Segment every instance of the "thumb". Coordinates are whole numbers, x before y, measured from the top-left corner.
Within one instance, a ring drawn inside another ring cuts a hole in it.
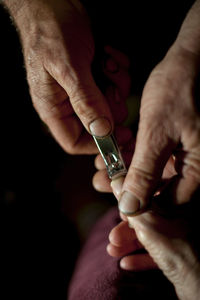
[[[128,216],[141,212],[147,208],[150,203],[150,200],[156,191],[162,175],[163,170],[175,146],[175,143],[171,137],[174,136],[169,132],[171,125],[166,122],[154,117],[150,117],[146,118],[141,118],[137,135],[135,152],[130,166],[122,188],[121,196],[119,200],[119,208],[122,213]]]
[[[62,85],[66,91],[69,97],[70,102],[76,114],[88,132],[96,136],[102,137],[107,135],[112,132],[113,124],[112,115],[106,99],[97,86],[92,75],[90,68],[84,68],[84,71],[78,73],[77,77],[70,85],[65,82],[62,83]]]

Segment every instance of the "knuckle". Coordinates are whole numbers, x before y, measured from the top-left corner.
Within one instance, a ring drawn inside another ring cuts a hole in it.
[[[153,192],[154,188],[155,176],[149,172],[141,168],[133,167],[129,169],[128,175],[131,180],[128,184],[126,183],[127,188],[135,194],[139,199],[144,200],[148,200],[149,195]]]
[[[72,105],[78,116],[81,116],[82,120],[84,120],[88,122],[92,121],[94,118],[94,114],[95,110],[94,109],[97,104],[95,95],[91,92],[86,92],[87,88],[79,88],[78,91],[77,91],[71,95],[70,96],[70,100]]]
[[[66,152],[71,155],[75,155],[78,154],[77,150],[73,143],[67,143],[65,147],[66,148]]]
[[[184,172],[186,177],[188,175],[193,177],[196,181],[200,182],[200,158],[199,153],[192,153],[188,154],[184,160],[184,165],[185,163],[183,170],[183,174]]]

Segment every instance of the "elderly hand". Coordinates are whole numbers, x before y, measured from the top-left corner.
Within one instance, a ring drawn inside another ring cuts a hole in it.
[[[96,85],[91,70],[91,66],[95,52],[95,47],[88,17],[84,9],[78,0],[32,0],[28,1],[18,0],[5,0],[4,3],[10,12],[18,29],[21,38],[30,92],[34,106],[40,117],[48,126],[53,135],[63,148],[68,152],[74,154],[85,153],[83,154],[97,153],[97,149],[89,133],[99,136],[107,135],[114,127],[114,120],[106,97],[117,98],[118,104],[118,109],[121,113],[122,118],[126,115],[125,102],[127,95],[127,88],[124,92],[123,82],[118,89],[116,86],[129,64],[128,60],[110,47],[105,48],[106,56],[110,57],[105,64],[104,75],[113,81],[113,75],[115,75],[114,83],[108,87],[105,97]],[[119,66],[115,58],[120,61],[121,73],[117,73]],[[130,81],[128,77],[126,85],[130,85]]]
[[[140,113],[140,118],[135,150],[132,161],[123,185],[115,185],[114,189],[120,190],[121,196],[119,204],[119,208],[121,212],[127,215],[133,215],[139,212],[143,212],[149,204],[150,200],[157,189],[164,168],[167,162],[173,155],[176,159],[175,167],[178,174],[174,178],[169,191],[169,198],[179,204],[189,201],[194,193],[198,189],[200,182],[200,131],[199,94],[197,94],[200,56],[200,1],[197,1],[191,9],[183,24],[177,39],[170,49],[165,57],[152,72],[145,86],[142,97]]]
[[[150,211],[134,217],[128,217],[128,221],[123,221],[112,230],[109,237],[110,243],[107,248],[109,254],[116,257],[123,257],[120,262],[120,266],[126,270],[141,271],[158,267],[162,270],[165,276],[171,281],[175,288],[178,297],[183,300],[190,299],[199,299],[200,293],[200,262],[191,235],[189,224],[185,218],[179,217],[168,219],[160,216],[154,212]],[[144,247],[147,251],[147,253],[137,253],[133,254],[133,252]],[[195,235],[195,239],[198,241],[199,237]]]

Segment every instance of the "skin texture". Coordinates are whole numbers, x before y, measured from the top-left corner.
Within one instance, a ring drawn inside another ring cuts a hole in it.
[[[19,1],[9,1],[4,1],[14,19],[19,31],[22,42],[29,86],[34,106],[41,118],[49,127],[54,136],[65,150],[70,153],[95,153],[96,149],[88,133],[90,123],[100,117],[108,118],[112,129],[114,123],[109,106],[105,98],[96,86],[91,73],[91,64],[94,57],[94,44],[87,15],[78,1],[51,0]],[[156,190],[166,163],[174,152],[177,160],[176,167],[178,174],[174,179],[172,186],[172,197],[177,204],[189,201],[192,195],[199,185],[200,177],[199,171],[200,167],[200,122],[197,102],[195,96],[194,89],[199,71],[199,47],[200,43],[199,22],[200,1],[197,0],[185,21],[177,39],[162,61],[152,72],[147,82],[143,93],[140,114],[140,120],[134,156],[122,189],[129,192],[139,199],[142,208],[146,206],[150,198]],[[138,249],[141,243],[151,256],[146,255],[142,260],[147,259],[149,266],[154,267],[151,257],[175,286],[177,293],[181,299],[197,299],[199,292],[199,265],[193,250],[186,240],[183,228],[174,233],[175,223],[166,221],[154,214],[148,212],[136,217],[131,217],[127,220],[135,230],[134,241],[136,236],[140,243],[136,242],[134,248],[127,251]],[[125,98],[124,89],[118,90],[121,100]],[[126,70],[127,66],[123,59],[122,67]],[[129,234],[125,244],[129,246]],[[102,136],[106,128],[102,128]],[[121,248],[121,254],[126,252]],[[190,286],[189,292],[185,287]],[[173,224],[173,231],[169,228]],[[117,99],[116,95],[111,99]]]
[[[109,236],[110,242],[107,248],[108,253],[112,256],[117,257],[123,257],[120,262],[120,266],[125,270],[142,271],[159,267],[165,275],[174,285],[179,299],[199,299],[200,292],[199,288],[200,284],[199,280],[200,276],[200,264],[194,248],[188,238],[189,229],[187,224],[184,219],[179,218],[169,219],[162,217],[153,212],[147,212],[136,217],[129,217],[128,221],[123,221],[112,230]],[[136,250],[141,249],[143,244],[148,253],[137,253],[133,254]]]
[[[53,135],[66,151],[73,154],[83,153],[87,154],[96,152],[96,146],[88,133],[91,122],[102,117],[106,124],[101,123],[98,129],[102,135],[106,134],[115,126],[107,98],[100,91],[94,81],[91,71],[91,65],[94,57],[95,49],[88,18],[82,5],[76,0],[70,1],[60,0],[56,2],[52,0],[18,1],[5,0],[4,2],[14,19],[21,37],[29,85],[34,107],[38,112],[41,118],[48,126]],[[177,167],[178,176],[176,176],[169,192],[176,202],[180,203],[188,201],[199,185],[200,177],[200,155],[200,121],[197,101],[194,90],[199,70],[199,47],[200,43],[199,22],[200,1],[197,0],[185,20],[177,39],[162,61],[152,72],[144,88],[141,105],[139,127],[134,155],[122,191],[130,193],[132,200],[139,200],[141,210],[147,206],[150,198],[157,188],[166,163],[174,152],[178,160]],[[118,96],[123,102],[127,95],[122,89],[117,91]],[[126,59],[122,59],[123,68],[127,68],[128,64]],[[116,99],[116,89],[114,93]],[[117,111],[121,111],[120,106]]]
[[[174,178],[174,185],[175,201],[179,203],[188,202],[194,191],[198,187],[200,180],[199,167],[200,133],[199,129],[200,121],[199,114],[194,97],[194,85],[197,75],[197,64],[193,65],[193,58],[187,53],[183,51],[181,54],[171,49],[163,60],[153,71],[145,86],[143,93],[140,114],[140,120],[134,156],[126,179],[123,187],[123,191],[129,191],[139,199],[143,208],[147,205],[149,197],[154,193],[167,161],[173,152],[178,160],[176,167],[179,177]]]
[[[127,270],[139,271],[159,267],[174,285],[179,299],[199,299],[200,292],[199,288],[200,268],[199,258],[196,253],[196,248],[188,237],[188,232],[191,228],[185,223],[186,218],[173,217],[173,219],[160,216],[158,208],[144,212],[143,210],[148,204],[153,195],[159,188],[161,175],[164,175],[165,179],[170,179],[170,183],[161,193],[161,204],[167,207],[170,203],[179,205],[191,200],[199,188],[200,178],[200,155],[200,126],[198,88],[199,60],[200,56],[199,45],[200,30],[199,21],[200,2],[197,1],[185,20],[177,39],[159,65],[152,71],[143,91],[140,113],[139,131],[138,131],[135,150],[128,174],[124,180],[120,180],[112,186],[116,198],[121,202],[124,190],[133,194],[132,201],[136,199],[140,201],[142,210],[138,211],[140,215],[128,217],[121,214],[123,221],[109,233],[110,243],[107,248],[109,255],[121,257],[121,267]],[[111,191],[107,179],[104,179],[102,165],[98,157],[95,162],[99,170],[93,180],[94,186],[104,191]],[[142,245],[148,253],[132,253],[143,248]],[[166,214],[172,210],[172,205]],[[198,235],[194,238],[198,241]]]
[[[124,102],[129,92],[130,80],[126,73],[130,63],[126,57],[110,47],[105,47],[105,52],[108,58],[108,62],[104,66],[104,73],[106,78],[112,81],[111,85],[108,85],[104,96],[95,83],[91,70],[91,65],[93,61],[95,52],[95,48],[89,20],[85,11],[79,1],[60,0],[58,1],[48,0],[10,1],[8,0],[3,2],[12,16],[19,32],[23,49],[28,81],[33,104],[41,119],[46,123],[54,137],[67,152],[73,154],[78,154],[82,153],[86,154],[97,153],[97,149],[90,134],[90,125],[93,121],[102,117],[105,122],[99,126],[98,131],[103,135],[108,133],[117,124],[121,123],[125,118],[127,113]],[[120,64],[120,72],[115,72],[118,67]],[[120,81],[119,87],[116,87]],[[121,110],[121,114],[117,113]],[[111,114],[110,106],[112,110]]]
[[[200,130],[199,97],[200,43],[200,1],[196,1],[186,17],[176,40],[168,51],[163,59],[154,69],[151,73],[144,88],[141,102],[139,128],[138,130],[134,155],[122,188],[120,207],[121,211],[135,213],[134,208],[139,206],[132,204],[139,201],[141,213],[145,207],[147,207],[152,196],[157,188],[167,161],[173,153],[177,159],[175,165],[178,176],[174,177],[173,183],[168,193],[173,201],[180,204],[189,201],[194,193],[198,189],[200,182]],[[125,200],[123,191],[129,193],[129,203]]]
[[[150,209],[144,213],[132,217],[128,217],[120,213],[122,221],[116,226],[112,230],[109,235],[109,243],[107,247],[108,254],[112,256],[121,258],[120,265],[122,269],[136,272],[159,268],[163,271],[164,275],[171,281],[175,288],[178,298],[184,300],[195,299],[199,299],[200,292],[199,288],[200,284],[199,280],[200,276],[200,262],[197,247],[199,243],[198,231],[194,234],[199,227],[198,214],[194,214],[196,208],[192,206],[194,211],[187,208],[183,210],[178,206],[174,206],[174,204],[168,197],[165,192],[165,187],[166,181],[170,183],[176,173],[174,166],[175,161],[172,156],[168,161],[162,176],[163,182],[156,194],[159,197],[153,199]],[[104,191],[111,192],[113,184],[110,187],[100,157],[96,157],[96,166],[99,170],[94,177],[94,181],[97,179]],[[123,186],[124,178],[119,178],[117,184]],[[115,193],[116,198],[120,201],[120,193]],[[191,224],[191,220],[195,219],[195,226]],[[200,200],[197,197],[196,201]]]
[[[154,193],[158,189],[161,177],[166,168],[166,164],[173,156],[175,160],[175,169],[173,181],[166,192],[171,200],[175,203],[180,204],[189,201],[194,193],[198,190],[200,181],[200,125],[199,102],[200,36],[200,23],[199,19],[200,9],[200,1],[196,1],[186,17],[176,40],[163,59],[154,69],[151,73],[144,88],[141,102],[139,128],[138,130],[134,154],[125,180],[123,186],[118,186],[117,189],[121,189],[121,196],[125,192],[129,192],[131,202],[139,201],[141,212],[149,205],[149,201]],[[108,179],[104,188],[103,180],[104,171],[100,171],[94,176],[93,184],[97,190],[112,191],[108,186]],[[130,162],[130,155],[127,161]],[[96,158],[97,165],[99,158]]]

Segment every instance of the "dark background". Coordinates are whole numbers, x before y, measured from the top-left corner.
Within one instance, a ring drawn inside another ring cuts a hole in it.
[[[94,191],[91,184],[91,180],[95,170],[93,166],[93,157],[68,156],[52,138],[32,107],[27,85],[22,53],[17,34],[5,10],[0,6],[0,107],[1,111],[0,118],[0,210],[1,254],[0,267],[2,275],[2,294],[1,299],[11,299],[13,295],[28,299],[32,298],[39,299],[65,299],[68,282],[72,272],[76,256],[92,225],[101,214],[115,203],[113,197],[100,194]],[[116,1],[91,1],[85,0],[84,2],[92,21],[94,34],[99,55],[104,45],[109,44],[125,52],[131,58],[132,94],[140,94],[143,86],[152,68],[160,61],[175,38],[187,10],[194,1],[124,1],[120,4]]]

